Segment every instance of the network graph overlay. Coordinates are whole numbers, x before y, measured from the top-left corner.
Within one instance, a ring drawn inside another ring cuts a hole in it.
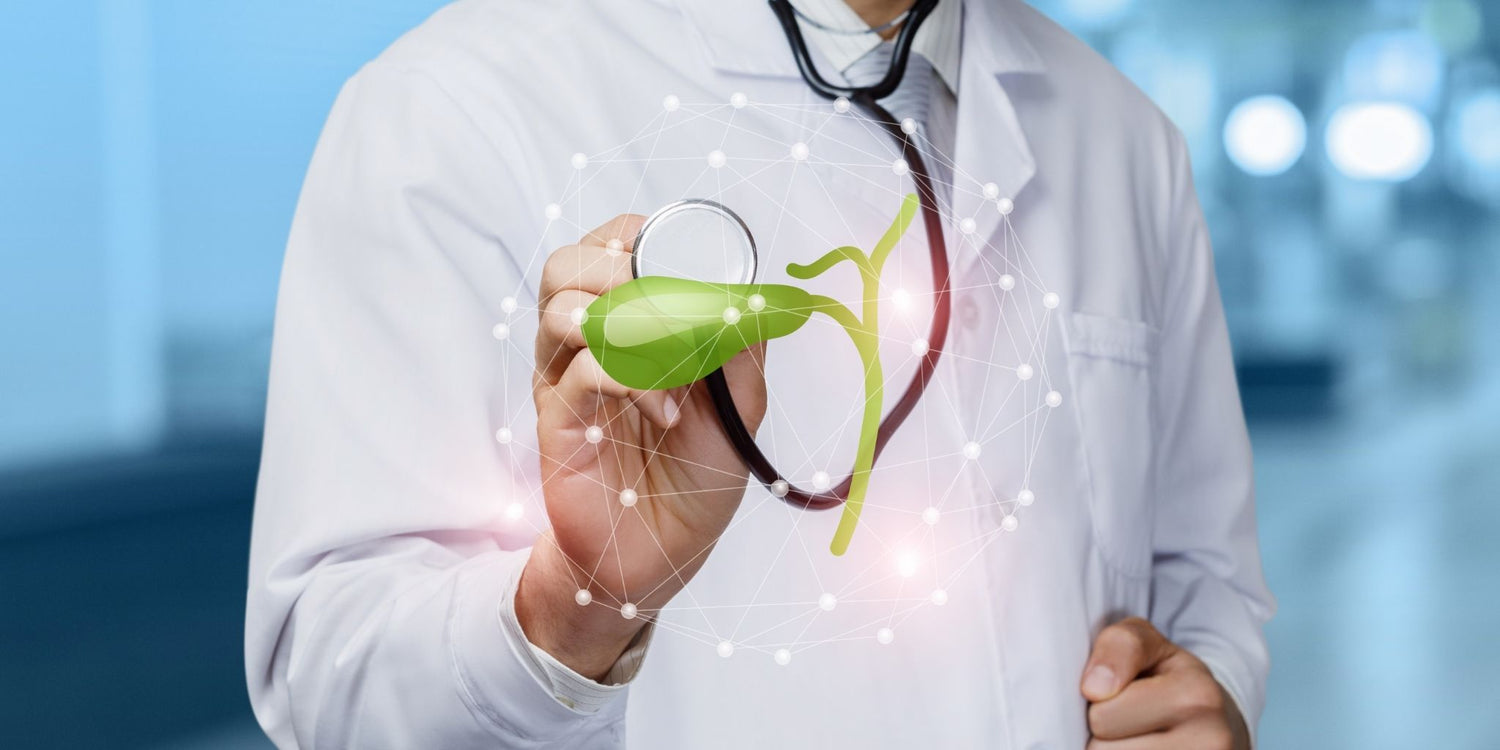
[[[1025,533],[1022,519],[1032,505],[1046,503],[1029,485],[1049,420],[1065,403],[1047,365],[1060,296],[1046,286],[1011,222],[1015,201],[923,140],[919,144],[936,173],[953,175],[939,190],[951,263],[955,319],[983,310],[985,323],[949,340],[922,401],[872,468],[867,461],[869,426],[926,355],[934,294],[925,235],[914,222],[910,169],[879,125],[852,110],[848,102],[761,103],[736,93],[726,101],[693,103],[669,95],[630,141],[559,157],[568,179],[555,201],[538,207],[544,228],[529,256],[514,259],[534,278],[551,253],[622,213],[646,214],[686,197],[714,200],[744,216],[761,250],[761,278],[743,288],[719,290],[735,303],[717,305],[701,317],[720,332],[766,307],[764,288],[796,288],[809,302],[790,330],[777,333],[757,367],[766,380],[766,414],[756,440],[778,468],[796,484],[826,490],[852,471],[868,481],[857,533],[840,521],[841,510],[807,511],[781,502],[786,486],[763,487],[752,479],[733,518],[713,545],[675,557],[642,519],[660,511],[659,503],[693,503],[693,497],[653,497],[632,481],[669,456],[659,438],[648,445],[621,445],[617,421],[633,418],[629,398],[602,409],[585,435],[600,462],[619,461],[619,483],[599,482],[596,513],[613,529],[609,543],[584,559],[571,554],[581,607],[604,607],[651,622],[659,633],[701,645],[706,658],[769,658],[779,666],[829,643],[889,647],[914,617],[942,617],[959,597],[983,597],[983,575],[970,575],[990,547]],[[506,504],[505,522],[550,544],[534,430],[534,406],[524,377],[505,377],[504,414],[493,435],[502,459],[524,480]],[[505,296],[492,332],[509,375],[534,371],[533,343],[524,334],[543,311],[524,280]],[[635,374],[654,382],[625,383],[632,388],[691,381],[724,357],[687,351]],[[856,263],[828,264],[829,251],[872,243],[890,238],[889,263],[871,285]],[[567,322],[599,340],[610,302],[571,309]],[[868,311],[868,343],[848,332],[861,321],[807,313],[833,306]],[[653,580],[628,580],[623,561],[655,557],[663,574]],[[661,602],[660,589],[692,578],[669,602]],[[836,528],[849,554],[829,554]],[[744,482],[743,475],[726,473],[720,492]],[[970,215],[953,215],[954,203],[978,206]],[[918,127],[903,122],[908,138],[923,139]],[[610,241],[608,254],[625,253],[624,242]]]

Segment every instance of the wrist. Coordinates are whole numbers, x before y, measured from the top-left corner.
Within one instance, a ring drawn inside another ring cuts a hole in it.
[[[594,681],[601,681],[644,626],[642,619],[624,619],[615,609],[597,604],[580,605],[575,598],[579,588],[568,562],[550,538],[545,535],[538,539],[522,572],[515,596],[515,613],[526,639],[575,672]]]

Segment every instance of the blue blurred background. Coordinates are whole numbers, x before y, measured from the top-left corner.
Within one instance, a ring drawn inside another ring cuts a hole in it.
[[[209,3],[180,0],[8,3],[0,27],[0,401],[0,747],[264,748],[243,693],[241,634],[247,549],[276,283],[290,216],[320,126],[343,79],[442,3],[438,0],[300,0],[294,3]],[[1500,739],[1494,675],[1500,672],[1500,609],[1491,575],[1500,569],[1500,335],[1500,3],[1495,0],[1261,0],[1241,3],[1186,0],[1040,0],[1037,5],[1107,55],[1162,106],[1187,134],[1214,240],[1257,457],[1263,553],[1282,610],[1270,627],[1274,664],[1261,740],[1264,748],[1493,748]]]

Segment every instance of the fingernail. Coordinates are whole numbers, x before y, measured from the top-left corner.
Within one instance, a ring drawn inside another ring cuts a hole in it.
[[[1112,695],[1116,685],[1116,676],[1108,666],[1098,665],[1089,670],[1085,678],[1083,686],[1085,692],[1092,696],[1102,697]]]
[[[666,394],[664,404],[664,414],[669,425],[675,425],[678,420],[680,408],[677,402],[671,394]]]

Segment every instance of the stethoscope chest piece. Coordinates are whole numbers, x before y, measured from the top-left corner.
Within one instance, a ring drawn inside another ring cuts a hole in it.
[[[633,277],[669,276],[713,283],[748,284],[756,279],[758,255],[754,239],[747,225],[737,214],[717,202],[701,199],[687,199],[669,204],[648,217],[635,239],[631,265]]]

